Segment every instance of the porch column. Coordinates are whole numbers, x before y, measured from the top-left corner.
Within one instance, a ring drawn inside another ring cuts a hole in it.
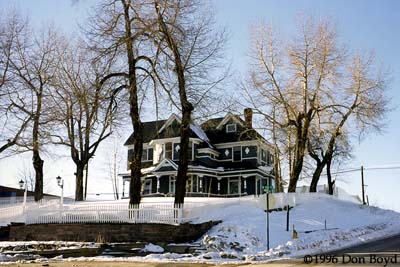
[[[157,192],[155,193],[159,194],[160,192],[159,193],[160,186],[160,182],[159,178],[160,180],[160,175],[156,175],[157,183]]]
[[[260,179],[258,175],[256,175],[255,178],[255,192],[254,196],[259,196],[260,194],[258,189],[259,185],[259,181]]]
[[[217,187],[218,195],[220,195],[220,179],[222,178],[217,178],[218,180],[218,186]]]
[[[242,193],[241,190],[241,182],[242,178],[241,180],[242,176],[239,176],[239,189],[238,187],[239,191],[239,196],[240,198]]]
[[[124,198],[124,197],[125,191],[124,193],[125,189],[125,179],[123,179],[123,185],[122,194],[122,198]]]
[[[203,193],[203,182],[202,184],[203,180],[203,175],[199,176],[201,175],[198,176],[199,182],[199,192],[202,193]]]
[[[244,182],[243,181],[244,185],[244,192],[242,193],[247,194],[247,183],[246,179],[248,178],[247,174],[246,176],[243,176]]]

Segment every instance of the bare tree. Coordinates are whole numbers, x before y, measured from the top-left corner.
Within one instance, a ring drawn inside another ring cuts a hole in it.
[[[257,26],[253,34],[251,54],[252,66],[249,76],[247,86],[251,99],[266,103],[266,108],[258,105],[260,112],[267,118],[269,122],[273,122],[286,132],[287,140],[286,144],[287,158],[289,165],[288,171],[290,178],[288,192],[294,192],[302,171],[306,154],[312,150],[307,147],[312,134],[313,124],[317,125],[317,129],[323,129],[319,126],[330,120],[334,123],[325,152],[328,158],[332,158],[337,138],[340,134],[347,119],[357,106],[364,107],[354,118],[364,125],[372,126],[379,122],[387,109],[384,97],[384,80],[380,75],[369,78],[365,75],[368,67],[376,69],[371,60],[364,61],[361,57],[352,61],[348,55],[349,53],[343,46],[338,44],[336,30],[328,21],[322,21],[316,25],[310,18],[299,23],[300,27],[299,35],[285,45],[278,42],[271,29],[263,24]],[[369,120],[365,117],[367,109],[370,111],[376,107],[376,115]],[[280,115],[278,121],[270,115],[273,108]],[[357,87],[359,92],[365,92],[365,97],[357,97]],[[377,101],[372,101],[371,95],[377,97]],[[326,165],[326,160],[318,164]]]
[[[16,145],[31,119],[29,115],[23,114],[16,112],[16,108],[9,99],[8,90],[6,87],[13,77],[10,73],[10,59],[16,53],[17,45],[17,39],[24,35],[28,26],[26,20],[22,19],[20,15],[14,11],[11,11],[4,19],[0,19],[0,123],[3,125],[0,131],[1,137],[0,153]]]
[[[52,26],[36,34],[27,28],[15,38],[15,50],[9,60],[9,79],[7,82],[7,97],[14,109],[15,118],[22,120],[28,118],[31,120],[29,124],[21,135],[18,142],[19,152],[30,151],[33,153],[32,161],[35,172],[35,202],[43,198],[43,166],[44,162],[40,155],[44,145],[49,142],[49,132],[51,131],[54,118],[52,115],[50,103],[50,91],[53,89],[51,84],[55,70],[57,66],[56,53],[56,47],[59,47],[60,39]]]
[[[97,53],[99,59],[106,60],[113,63],[113,68],[109,72],[105,73],[101,82],[104,82],[118,78],[123,78],[124,80],[121,85],[128,92],[129,104],[129,112],[133,129],[133,148],[133,156],[130,165],[131,172],[130,195],[130,204],[139,204],[141,199],[140,191],[141,189],[141,160],[143,145],[142,124],[140,116],[140,111],[143,100],[148,84],[152,82],[150,71],[152,69],[153,63],[149,52],[149,48],[153,42],[148,41],[152,32],[152,24],[143,21],[147,18],[147,10],[150,4],[145,1],[117,0],[111,0],[99,5],[95,14],[91,19],[90,23],[91,27],[87,34],[91,48]]]
[[[368,130],[380,130],[384,125],[384,117],[388,110],[388,101],[385,96],[385,92],[387,84],[387,79],[385,74],[376,69],[372,56],[364,58],[357,55],[348,63],[347,77],[348,81],[342,91],[342,95],[337,94],[329,109],[325,110],[319,114],[320,121],[325,119],[330,128],[321,128],[314,136],[324,134],[329,136],[323,140],[316,146],[310,143],[309,151],[317,150],[321,153],[310,153],[310,156],[316,161],[317,165],[310,187],[310,192],[315,192],[323,168],[327,166],[329,193],[332,194],[332,182],[330,176],[330,166],[335,155],[340,156],[347,155],[348,144],[345,132],[351,132],[360,134],[364,133]]]
[[[158,29],[156,39],[159,65],[163,70],[156,69],[160,84],[168,94],[170,99],[181,112],[182,116],[180,130],[180,141],[181,151],[188,151],[189,145],[190,126],[192,122],[192,113],[200,104],[202,100],[207,99],[207,95],[226,75],[218,62],[226,37],[224,31],[216,31],[212,13],[209,9],[202,9],[201,3],[192,0],[182,1],[168,1],[154,0],[154,6],[157,16],[156,20]],[[187,172],[189,160],[188,153],[180,153],[177,177],[176,181],[175,204],[183,204],[186,191]],[[224,74],[217,76],[212,75],[219,70]],[[168,75],[158,75],[162,72]]]
[[[139,116],[144,102],[150,98],[151,88],[154,95],[151,99],[155,101],[157,115],[159,106],[158,99],[163,92],[174,106],[182,111],[182,139],[181,149],[188,149],[188,136],[193,106],[200,105],[206,98],[207,93],[211,91],[224,75],[214,80],[209,79],[206,84],[205,79],[215,76],[209,74],[214,70],[224,39],[224,34],[214,35],[210,27],[212,21],[210,16],[199,17],[199,4],[192,1],[177,2],[141,1],[120,0],[107,2],[101,6],[101,11],[93,18],[92,27],[88,35],[94,50],[98,51],[99,57],[114,61],[114,70],[104,75],[104,80],[120,77],[124,78],[124,84],[128,91],[131,120],[133,127],[134,150],[131,165],[130,204],[136,204],[140,203],[142,136],[142,124]],[[185,190],[187,166],[187,159],[181,159],[177,185],[181,189],[177,195],[185,195]],[[184,203],[182,199],[176,202]]]
[[[118,85],[101,82],[102,75],[110,69],[108,64],[104,65],[99,61],[94,62],[90,52],[84,47],[82,43],[78,42],[74,45],[64,46],[60,49],[59,65],[54,80],[53,102],[56,107],[54,113],[61,126],[57,134],[52,134],[53,143],[66,146],[70,149],[71,157],[76,166],[76,179],[75,200],[80,201],[84,200],[84,171],[88,164],[90,159],[93,158],[100,144],[111,134],[112,124],[117,117],[116,108],[116,96]]]

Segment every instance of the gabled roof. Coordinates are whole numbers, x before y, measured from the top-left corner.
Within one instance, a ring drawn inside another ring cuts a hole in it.
[[[217,130],[221,130],[224,125],[231,120],[235,121],[238,124],[242,126],[244,126],[244,123],[242,119],[238,116],[234,115],[230,112],[229,111],[226,115],[220,122],[217,126],[216,128]]]
[[[177,169],[178,171],[178,165],[171,160],[169,159],[164,158],[166,159],[164,159],[156,166],[155,167],[152,171],[152,172],[156,172],[163,167],[172,167],[172,169],[176,171]]]
[[[180,117],[175,114],[173,114],[166,120],[152,121],[143,123],[143,142],[148,143],[155,139],[161,139],[175,137],[180,137],[180,131],[178,130],[175,132],[166,132],[165,130],[175,122],[181,125],[181,121]],[[203,129],[194,122],[190,124],[190,138],[198,138],[202,140],[207,143],[209,147],[213,147],[212,146],[209,139],[207,135]],[[133,137],[134,139],[133,132],[127,140],[124,145],[129,145],[133,144]]]
[[[169,126],[175,121],[176,121],[180,124],[181,123],[181,119],[175,114],[173,113],[164,123],[162,127],[159,129],[158,133],[160,133]]]
[[[147,143],[154,139],[154,137],[156,137],[158,132],[161,127],[165,124],[166,120],[159,120],[157,121],[143,122],[143,142],[146,143]],[[128,145],[133,144],[133,137],[134,139],[133,132],[129,137],[124,144],[125,146]]]
[[[244,121],[240,117],[229,112],[225,117],[216,118],[210,119],[203,123],[201,126],[213,144],[227,143],[241,141],[255,140],[256,139],[265,140],[255,129],[251,128],[246,128]],[[224,127],[229,121],[234,121],[238,125],[239,125],[241,129],[240,131],[227,133]]]

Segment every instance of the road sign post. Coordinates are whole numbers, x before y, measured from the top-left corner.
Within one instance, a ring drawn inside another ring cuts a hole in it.
[[[269,195],[272,190],[273,189],[271,185],[267,185],[263,187],[264,192],[266,192],[266,235],[267,249],[269,252],[270,247],[269,242]]]

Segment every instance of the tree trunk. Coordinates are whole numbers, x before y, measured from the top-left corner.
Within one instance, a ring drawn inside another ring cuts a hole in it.
[[[309,192],[316,192],[318,183],[322,172],[325,166],[325,162],[319,160],[318,159],[316,168],[313,174],[312,180],[310,185],[310,189]]]
[[[183,112],[183,114],[180,131],[181,137],[180,142],[181,148],[181,152],[179,156],[179,163],[177,176],[176,183],[175,197],[174,202],[176,204],[183,204],[186,191],[187,173],[188,169],[189,157],[188,153],[189,147],[190,125],[191,119],[191,108],[189,108]]]
[[[293,172],[291,173],[289,185],[288,192],[295,192],[298,180],[302,171],[305,153],[306,148],[307,146],[309,126],[310,126],[311,115],[312,109],[305,115],[299,115],[297,119],[297,125],[296,140],[294,152],[293,167]],[[303,122],[304,119],[304,124]]]
[[[327,164],[326,162],[327,168],[327,172],[328,188],[328,193],[333,196],[334,188],[335,181],[332,181],[331,172],[331,166],[332,158],[331,156],[327,158]]]
[[[76,163],[76,184],[75,197],[75,201],[82,201],[84,200],[83,196],[84,196],[83,184],[84,176],[84,166],[82,162],[78,162],[80,163]]]
[[[185,68],[181,58],[181,54],[178,48],[178,44],[169,30],[164,20],[158,5],[158,1],[155,1],[155,7],[158,17],[158,21],[160,25],[160,29],[163,33],[165,35],[167,44],[173,55],[174,64],[174,68],[178,82],[179,95],[182,111],[182,119],[180,129],[181,139],[180,143],[181,147],[181,152],[179,156],[179,163],[176,182],[176,187],[174,204],[183,204],[186,191],[186,186],[188,165],[189,161],[188,154],[190,130],[191,114],[194,108],[192,104],[188,100],[186,92]]]
[[[89,161],[86,165],[85,178],[84,194],[84,198],[86,201],[87,195],[87,191],[88,179],[89,163]]]
[[[35,185],[34,200],[36,201],[40,201],[43,197],[43,166],[44,162],[41,158],[38,150],[33,150],[33,165],[35,172]]]
[[[43,167],[44,161],[41,159],[39,149],[40,145],[39,136],[39,129],[41,109],[42,97],[41,91],[40,93],[37,93],[37,103],[36,110],[33,123],[32,136],[32,141],[33,161],[33,165],[35,172],[35,190],[34,197],[35,201],[40,201],[43,197]]]
[[[276,192],[282,192],[284,191],[282,178],[281,171],[280,159],[279,155],[280,155],[279,151],[278,142],[276,134],[276,128],[275,121],[276,117],[275,108],[274,106],[273,110],[272,135],[274,143],[274,154],[273,158],[274,160],[273,164],[274,170],[274,174],[276,185],[276,189],[275,187]]]
[[[131,206],[140,204],[141,196],[141,161],[143,146],[143,141],[142,124],[140,118],[138,98],[138,93],[136,71],[136,63],[137,63],[134,52],[130,14],[129,10],[130,8],[130,4],[123,0],[122,1],[124,9],[124,20],[126,43],[126,53],[129,71],[129,86],[128,88],[129,92],[130,114],[132,124],[134,133],[134,140],[133,144],[134,148],[133,155],[133,159],[130,166],[131,174],[131,178],[129,194]]]
[[[306,145],[306,141],[303,137],[303,131],[304,131],[303,127],[299,127],[297,131],[296,144],[295,143],[293,162],[292,172],[290,178],[288,190],[288,192],[294,192],[296,191],[297,183],[299,179],[302,169],[303,165],[304,155]]]
[[[276,192],[283,192],[284,190],[282,178],[281,174],[281,170],[279,156],[279,152],[277,148],[275,148],[274,157],[274,173],[276,185]]]
[[[132,122],[134,126],[134,144],[133,158],[131,162],[130,168],[131,172],[131,179],[129,193],[130,200],[130,204],[136,205],[140,204],[141,198],[141,162],[143,137],[142,134],[142,124],[140,121],[136,121],[132,118]],[[138,109],[133,109],[131,106],[131,113],[137,114],[138,117]]]

